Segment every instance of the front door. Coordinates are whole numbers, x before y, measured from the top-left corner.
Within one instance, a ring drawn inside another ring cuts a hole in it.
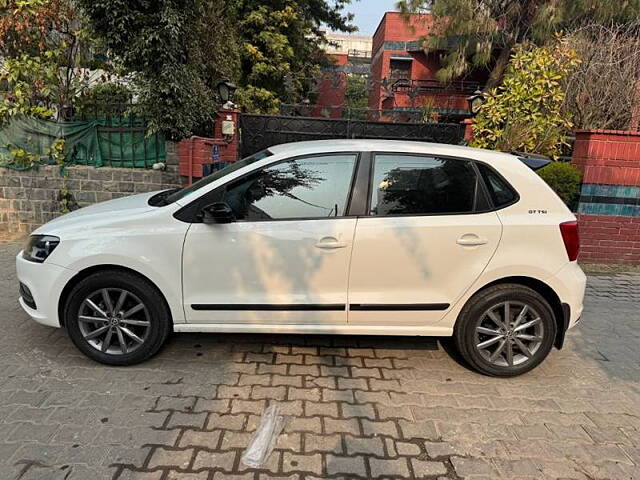
[[[488,211],[487,204],[476,169],[470,161],[409,154],[376,154],[374,158],[368,215],[358,219],[356,230],[349,286],[349,324],[424,325],[436,323],[479,276],[490,260],[497,247],[503,229],[496,213]]]
[[[304,157],[287,160],[263,168],[226,185],[221,199],[232,208],[237,220],[226,224],[193,223],[186,235],[183,257],[183,296],[187,321],[193,323],[319,324],[346,324],[346,312],[348,271],[356,220],[345,216],[357,157],[355,153]]]

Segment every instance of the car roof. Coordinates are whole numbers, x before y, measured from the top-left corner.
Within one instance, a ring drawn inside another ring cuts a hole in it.
[[[456,145],[415,141],[362,139],[332,139],[328,140],[305,141],[275,145],[268,148],[273,154],[286,154],[297,155],[323,153],[356,151],[393,152],[430,154],[469,158],[486,161],[490,163],[504,161],[513,161],[514,155],[505,153]]]

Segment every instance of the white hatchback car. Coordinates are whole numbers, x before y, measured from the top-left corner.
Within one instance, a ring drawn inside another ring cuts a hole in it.
[[[58,218],[37,229],[16,259],[22,307],[37,323],[66,328],[77,348],[96,361],[122,366],[143,361],[158,351],[170,332],[217,332],[451,336],[464,359],[479,372],[497,376],[514,376],[532,369],[544,359],[554,345],[561,348],[566,330],[580,321],[586,278],[576,261],[579,245],[576,218],[544,181],[514,155],[455,146],[402,141],[332,140],[279,145],[237,162],[183,189],[135,195],[90,206]]]

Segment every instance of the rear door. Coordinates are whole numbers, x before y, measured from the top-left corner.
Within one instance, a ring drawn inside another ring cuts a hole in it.
[[[423,325],[438,322],[479,276],[490,260],[500,241],[502,227],[496,213],[491,211],[476,166],[470,160],[411,154],[379,153],[373,155],[368,198],[367,215],[359,218],[356,228],[349,283],[349,324]]]

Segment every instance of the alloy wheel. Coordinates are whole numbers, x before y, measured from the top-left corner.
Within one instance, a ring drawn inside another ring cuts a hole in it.
[[[147,339],[150,329],[150,317],[147,309],[143,302],[134,294],[127,290],[119,288],[103,288],[88,295],[81,304],[77,316],[79,329],[85,341],[95,349],[103,353],[114,355],[122,355],[130,353],[138,349]]]
[[[508,301],[493,306],[484,312],[476,324],[474,342],[475,347],[484,359],[493,365],[503,367],[520,366],[530,361],[541,346],[544,338],[545,332],[542,319],[538,313],[532,306],[522,302]]]

